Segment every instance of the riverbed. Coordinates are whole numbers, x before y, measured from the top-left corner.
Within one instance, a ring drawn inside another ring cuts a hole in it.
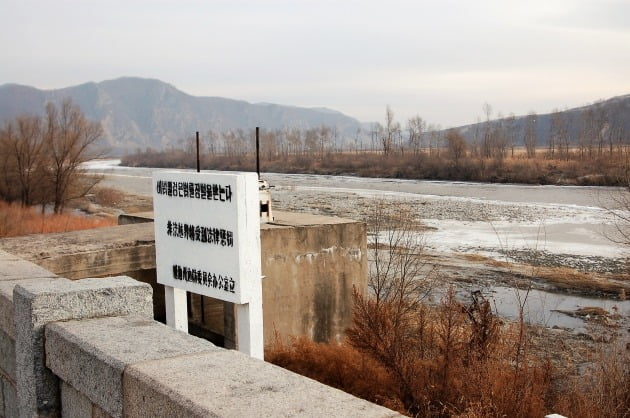
[[[427,251],[435,255],[435,260],[469,254],[480,255],[499,262],[530,264],[536,262],[548,267],[566,267],[603,274],[627,274],[628,249],[614,242],[616,227],[613,210],[625,210],[615,206],[621,189],[608,187],[544,186],[363,178],[347,176],[333,176],[265,173],[261,176],[272,185],[273,208],[294,211],[363,219],[369,214],[371,201],[382,198],[393,205],[408,204],[426,228],[423,232]],[[587,306],[596,306],[615,311],[625,324],[630,318],[630,301],[580,297],[532,288],[527,309],[527,319],[533,323],[578,329],[585,327],[585,321],[557,312]],[[151,172],[157,169],[120,167],[117,160],[96,161],[87,168],[91,171],[106,174],[102,185],[121,189],[128,193],[144,196],[151,196]],[[501,285],[491,286],[485,281],[466,280],[469,285],[458,288],[461,296],[479,286],[491,300],[498,312],[507,317],[514,317],[517,297],[514,290]]]

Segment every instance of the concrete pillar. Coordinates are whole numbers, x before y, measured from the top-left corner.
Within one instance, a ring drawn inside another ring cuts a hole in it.
[[[151,287],[127,277],[120,276],[103,279],[85,279],[77,281],[63,280],[41,283],[35,281],[16,285],[13,292],[13,300],[15,308],[16,358],[16,380],[19,415],[23,417],[36,417],[58,416],[60,407],[60,390],[58,378],[45,366],[44,345],[44,329],[46,324],[54,321],[128,315],[136,315],[152,320],[152,296]]]

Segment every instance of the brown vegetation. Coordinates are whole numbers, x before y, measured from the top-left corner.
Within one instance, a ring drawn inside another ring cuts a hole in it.
[[[353,325],[348,331],[348,342],[343,345],[315,344],[298,338],[289,346],[277,343],[267,351],[267,360],[341,389],[358,396],[413,416],[493,416],[540,417],[546,414],[554,397],[551,369],[547,360],[535,357],[529,350],[527,339],[521,339],[514,325],[502,326],[491,313],[488,302],[479,299],[467,306],[458,303],[450,292],[436,309],[422,304],[411,310],[395,302],[378,302],[355,292],[355,316]]]
[[[18,204],[10,204],[0,201],[0,237],[6,237],[45,233],[64,232],[76,230],[89,229],[116,225],[118,221],[114,218],[88,217],[79,215],[65,214],[42,214],[40,210],[35,208],[25,207]]]
[[[37,204],[51,204],[54,213],[61,213],[69,200],[81,197],[88,193],[100,179],[95,176],[80,176],[80,165],[101,155],[94,149],[103,132],[100,123],[92,122],[86,119],[80,109],[69,100],[65,100],[59,108],[52,103],[47,103],[45,117],[33,116],[19,116],[0,127],[0,198],[10,202],[19,202],[25,206]]]
[[[346,344],[317,344],[300,337],[287,345],[278,340],[267,350],[266,360],[373,402],[412,416],[434,417],[540,417],[552,412],[578,417],[630,417],[630,351],[621,338],[599,348],[589,360],[585,369],[579,370],[570,361],[563,367],[554,367],[544,351],[534,350],[527,327],[520,323],[502,324],[492,313],[487,301],[477,298],[468,306],[455,301],[451,291],[437,307],[419,304],[412,311],[394,301],[378,302],[355,291],[355,317]]]

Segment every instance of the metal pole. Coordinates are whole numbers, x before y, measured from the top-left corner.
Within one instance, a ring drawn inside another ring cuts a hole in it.
[[[199,133],[200,132],[196,131],[196,165],[197,173],[201,172],[200,171],[200,150]],[[200,312],[201,320],[202,324],[205,324],[205,304],[204,297],[202,294],[200,297]]]
[[[256,170],[258,177],[259,181],[260,179],[260,167],[259,148],[259,127],[256,127]]]
[[[196,163],[197,173],[201,172],[200,171],[200,148],[199,137],[199,133],[200,132],[196,131]]]

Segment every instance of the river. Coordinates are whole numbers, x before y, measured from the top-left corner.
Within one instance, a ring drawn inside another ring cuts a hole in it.
[[[427,250],[440,254],[478,254],[501,261],[528,262],[533,256],[547,265],[572,267],[587,271],[618,273],[627,272],[628,249],[612,241],[617,234],[613,210],[630,218],[628,210],[616,207],[622,189],[609,187],[545,186],[367,178],[340,176],[265,173],[261,176],[272,185],[273,206],[278,209],[333,215],[361,219],[368,214],[370,199],[386,199],[395,204],[402,202],[412,205],[417,215],[429,229],[425,234]],[[585,324],[580,320],[555,311],[587,306],[598,306],[608,310],[615,309],[623,316],[630,319],[630,301],[585,298],[537,290],[531,292],[528,304],[528,321],[549,326],[580,328]],[[105,174],[103,185],[118,188],[128,193],[151,196],[151,172],[158,169],[119,167],[119,159],[91,162],[86,168],[91,171]],[[496,286],[485,290],[500,314],[513,318],[518,314],[515,291],[505,287]]]

